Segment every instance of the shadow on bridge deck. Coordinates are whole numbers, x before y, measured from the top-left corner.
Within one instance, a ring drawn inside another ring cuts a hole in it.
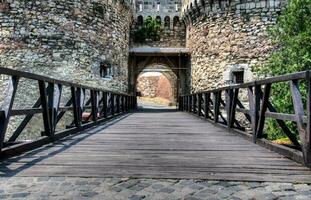
[[[248,141],[236,135],[228,133],[224,130],[186,113],[179,112],[175,109],[160,107],[145,106],[134,113],[123,116],[106,124],[67,138],[15,157],[2,161],[0,167],[0,176],[49,176],[84,177],[119,177],[150,178],[169,178],[223,180],[256,181],[299,182],[311,183],[311,170],[280,155]]]

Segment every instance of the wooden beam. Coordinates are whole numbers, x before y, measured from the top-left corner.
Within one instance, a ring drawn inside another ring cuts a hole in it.
[[[47,136],[52,137],[51,118],[50,120],[49,109],[47,95],[45,83],[44,81],[38,81],[39,85],[40,94],[42,109],[43,110],[42,114],[43,118],[44,128],[43,136]]]
[[[197,97],[198,109],[198,115],[201,116],[202,114],[202,95],[200,92],[198,95],[197,93]]]
[[[91,90],[91,96],[92,114],[91,113],[92,117],[92,119],[95,123],[97,121],[98,117],[98,92],[94,90]]]
[[[307,93],[307,129],[305,137],[305,142],[303,150],[304,152],[304,161],[306,166],[311,167],[311,82],[310,71],[307,71],[306,74]]]
[[[235,118],[236,110],[237,102],[239,93],[239,89],[238,88],[233,91],[235,92],[231,91],[233,92],[231,99],[232,99],[231,101],[230,116],[229,118],[230,120],[228,124],[229,124],[229,128],[232,128],[233,127],[236,120]]]
[[[81,93],[77,94],[77,89],[75,87],[71,87],[71,93],[72,101],[73,109],[74,123],[75,127],[80,128],[81,126],[81,120],[79,116],[78,109],[78,98],[79,98],[81,97],[77,95],[81,95]]]
[[[262,138],[263,131],[265,120],[265,114],[268,106],[270,94],[271,86],[271,84],[269,83],[265,85],[264,90],[261,106],[258,122],[258,123],[255,136],[255,140],[257,140],[257,138]]]
[[[209,113],[208,115],[209,109],[210,99],[211,93],[204,93],[204,108],[205,116],[204,116],[207,120],[209,117]]]
[[[301,94],[299,89],[298,80],[293,80],[291,81],[290,82],[290,87],[292,96],[293,104],[294,104],[295,116],[297,124],[299,135],[301,142],[301,148],[303,153],[305,164],[307,165],[311,164],[310,162],[309,164],[311,154],[310,147],[310,141],[308,141],[307,130],[307,124],[306,126],[303,122],[303,118],[305,114],[304,111],[304,106],[302,100]]]
[[[260,95],[261,87],[260,85],[256,85],[253,89],[252,85],[251,87],[248,87],[248,95],[250,111],[252,128],[253,136],[253,141],[255,144],[256,140],[256,132],[258,124],[258,115],[260,104]]]
[[[220,110],[219,105],[220,107],[220,97],[221,93],[220,91],[216,91],[215,93],[214,91],[214,99],[213,103],[214,117],[214,122],[217,123],[218,123],[219,119],[219,114]]]
[[[9,81],[9,83],[4,94],[6,94],[3,103],[1,107],[0,116],[0,153],[1,151],[3,146],[8,125],[12,109],[14,102],[15,97],[19,81],[19,77],[15,76],[12,76]]]

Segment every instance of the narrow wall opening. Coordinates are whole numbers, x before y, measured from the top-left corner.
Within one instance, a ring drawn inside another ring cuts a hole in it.
[[[140,106],[175,106],[176,104],[177,80],[176,75],[169,69],[163,66],[151,66],[153,67],[148,67],[143,70],[138,76],[136,80],[136,89],[138,97],[138,102]]]

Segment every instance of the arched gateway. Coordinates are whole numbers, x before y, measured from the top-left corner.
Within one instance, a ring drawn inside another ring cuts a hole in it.
[[[188,86],[190,81],[188,77],[190,77],[190,54],[188,48],[167,48],[145,47],[139,47],[130,49],[129,64],[129,89],[131,93],[135,93],[136,81],[140,73],[144,71],[160,72],[170,77],[177,77],[174,84],[174,93],[175,99],[180,94],[186,94],[189,90]],[[165,66],[163,67],[155,67],[157,66]],[[150,66],[154,66],[151,69]]]

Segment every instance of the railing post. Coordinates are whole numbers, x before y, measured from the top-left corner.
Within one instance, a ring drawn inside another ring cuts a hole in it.
[[[55,84],[51,83],[49,83],[48,90],[48,107],[50,123],[51,131],[51,137],[54,137],[57,121],[57,116],[59,109],[61,95],[62,89],[62,85],[58,84],[56,90],[55,89]]]
[[[105,118],[107,118],[107,92],[103,92],[103,106],[102,111],[104,119]]]
[[[120,95],[117,94],[116,97],[116,107],[117,107],[116,111],[119,115],[120,111]]]
[[[129,99],[129,109],[131,112],[132,108],[132,96],[130,96]]]
[[[132,96],[132,102],[133,106],[132,104],[132,110],[135,110],[136,106],[136,101],[135,96]]]
[[[191,112],[191,95],[188,95],[188,112]]]
[[[3,146],[8,125],[11,112],[13,106],[14,100],[16,93],[19,80],[19,77],[13,76],[10,81],[6,91],[5,92],[6,96],[1,107],[0,118],[0,153],[1,151]]]
[[[230,99],[231,97],[230,110],[229,117],[230,121],[228,121],[228,124],[229,128],[233,128],[234,126],[234,124],[236,120],[235,121],[236,117],[235,119],[236,112],[236,108],[238,99],[239,92],[239,88],[237,88],[231,91]]]
[[[91,108],[92,112],[92,121],[97,122],[98,118],[98,92],[94,90],[89,91],[91,92],[91,104],[92,110]]]
[[[198,116],[201,116],[202,104],[202,95],[200,92],[197,96],[198,108]]]
[[[182,109],[182,98],[180,95],[178,98],[178,110],[181,111]]]
[[[260,107],[260,94],[261,86],[256,84],[256,81],[254,86],[252,86],[248,87],[248,95],[250,111],[252,128],[253,136],[253,142],[256,143],[257,137],[256,139],[256,134],[258,123],[259,114],[258,114]]]
[[[135,110],[137,105],[136,98],[136,96],[131,97],[133,98],[133,110]]]
[[[205,116],[203,116],[207,119],[209,116],[208,111],[209,113],[209,109],[210,97],[210,93],[204,93],[204,108]]]
[[[307,71],[306,73],[307,91],[307,129],[305,139],[305,143],[302,151],[304,152],[304,161],[306,166],[311,167],[311,78],[310,71]]]
[[[127,112],[131,111],[130,110],[130,96],[127,96]]]
[[[79,99],[79,95],[81,95],[81,92],[77,92],[76,88],[75,87],[71,87],[71,92],[73,108],[74,121],[75,127],[80,128],[81,126],[81,118],[79,114],[79,104],[80,100]],[[80,90],[79,88],[78,91]]]
[[[214,122],[217,123],[218,123],[219,119],[219,112],[220,100],[219,102],[220,94],[219,96],[220,92],[219,91],[215,91],[217,92],[214,92],[214,100],[213,104],[214,108],[213,111],[214,109]]]
[[[262,101],[260,109],[260,113],[258,114],[258,118],[256,134],[256,138],[262,138],[263,130],[265,122],[265,114],[267,110],[269,101],[270,92],[271,88],[271,84],[270,83],[266,83],[268,84],[265,84],[264,92],[262,97]],[[260,90],[262,89],[260,88],[259,88]],[[261,91],[260,92],[261,94]]]
[[[128,112],[128,96],[125,96],[125,112]]]
[[[230,115],[231,111],[231,107],[233,106],[231,106],[233,94],[233,90],[231,89],[226,89],[225,92],[226,109],[227,120],[227,124],[228,128],[232,128],[230,127],[231,121]]]
[[[193,94],[192,97],[192,113],[194,113],[195,115],[196,111],[196,94]]]
[[[120,96],[121,106],[121,113],[124,113],[125,112],[124,103],[124,95],[122,95]]]
[[[44,127],[44,135],[51,137],[52,135],[51,121],[49,113],[48,103],[46,89],[45,82],[40,80],[39,82],[38,80],[39,85],[40,95],[42,107],[42,111]]]
[[[54,100],[55,84],[53,83],[48,83],[47,97],[48,111],[50,127],[51,129],[50,136],[53,137],[54,133],[54,125],[53,127],[54,121],[53,123],[54,115],[54,110],[53,112],[54,104]]]
[[[110,101],[111,105],[110,103],[111,107],[110,110],[111,108],[111,115],[113,116],[115,113],[115,101],[114,100],[115,98],[113,93],[109,93],[111,94],[110,97],[111,98]]]

